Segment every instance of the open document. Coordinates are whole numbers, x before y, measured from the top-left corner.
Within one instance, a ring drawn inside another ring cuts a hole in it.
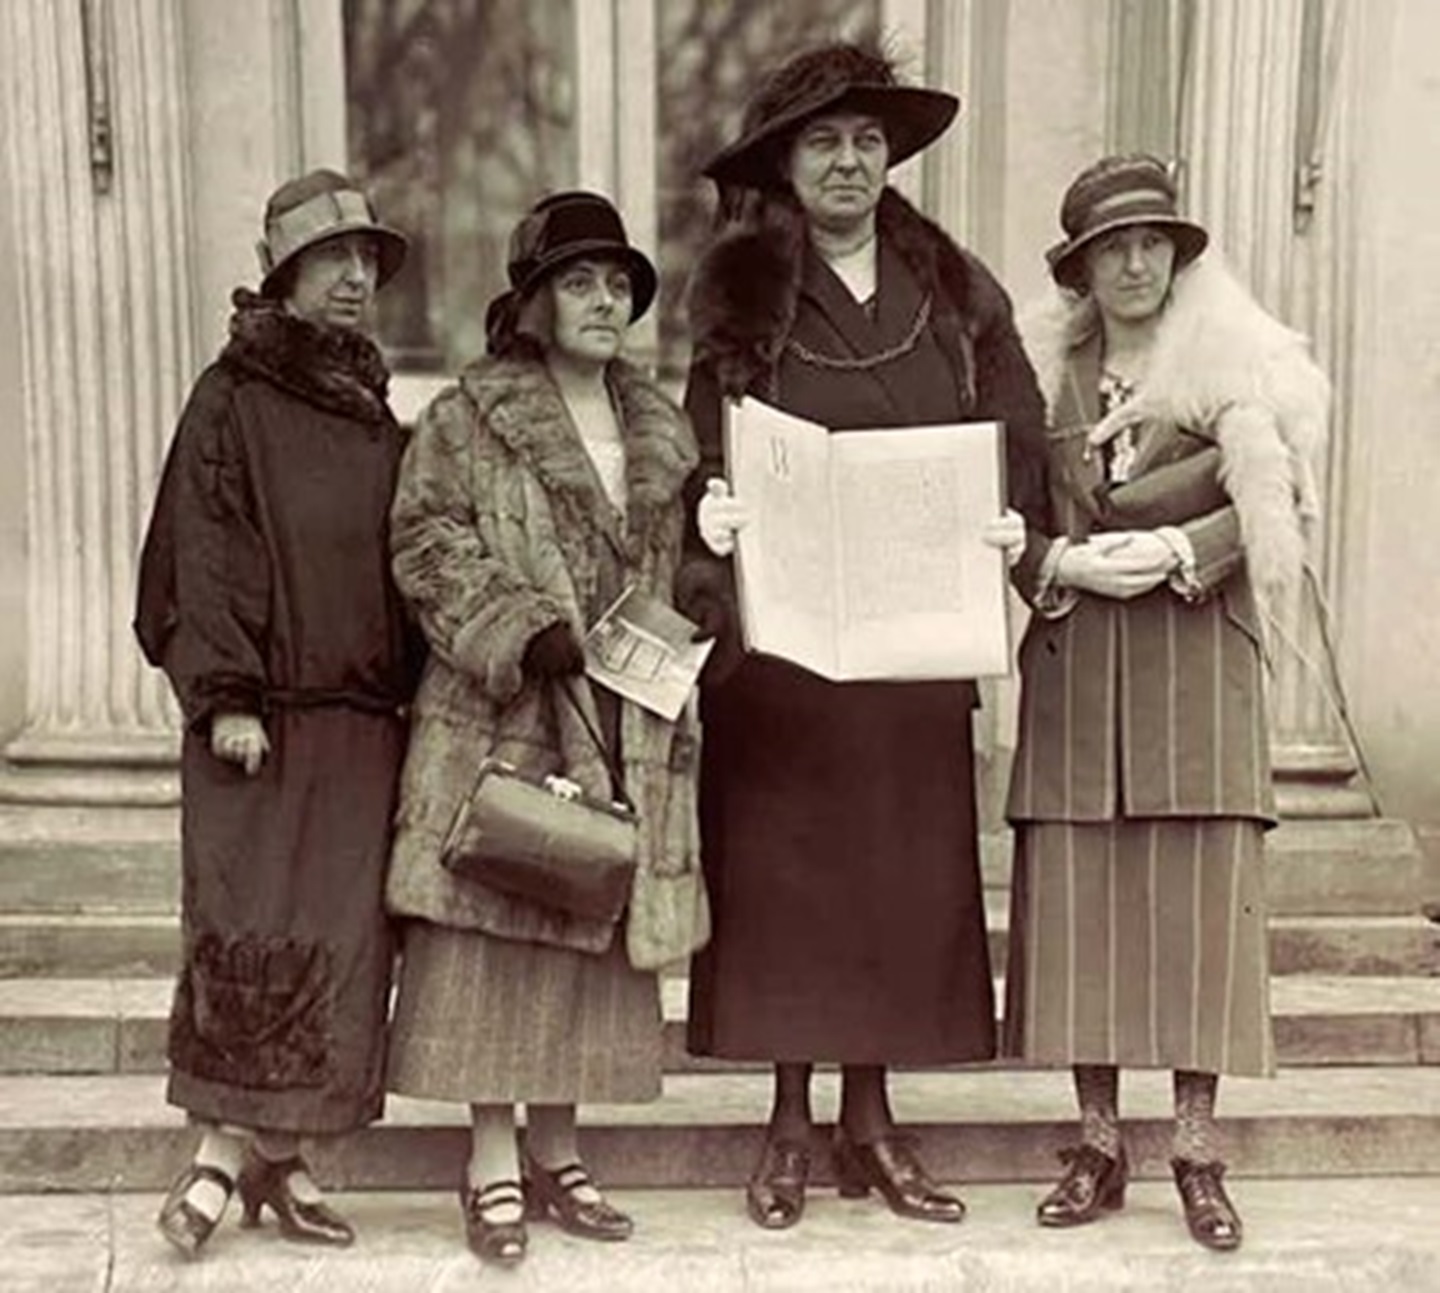
[[[994,422],[835,432],[749,397],[727,407],[726,456],[732,490],[747,506],[749,521],[737,536],[737,581],[747,647],[792,661],[834,681],[960,679],[1008,673],[1011,656],[1004,554],[981,541],[982,526],[1003,512],[1003,428]]]
[[[587,633],[583,644],[586,661],[586,676],[672,721],[681,713],[714,642],[692,642],[696,625],[669,606],[631,586],[615,601]]]

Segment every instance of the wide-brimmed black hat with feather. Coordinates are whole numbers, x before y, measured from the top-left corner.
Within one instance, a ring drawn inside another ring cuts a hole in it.
[[[891,166],[915,154],[943,133],[958,112],[961,101],[950,93],[900,84],[891,62],[878,51],[845,41],[814,47],[791,58],[766,79],[746,105],[739,138],[713,156],[702,172],[722,187],[776,189],[785,187],[784,158],[792,139],[805,122],[821,114],[846,111],[871,115],[881,122],[886,135]]]

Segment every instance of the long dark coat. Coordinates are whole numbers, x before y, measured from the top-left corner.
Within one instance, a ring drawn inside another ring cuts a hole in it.
[[[971,722],[977,694],[972,683],[833,683],[772,657],[743,657],[729,634],[702,691],[701,836],[715,916],[713,941],[693,967],[689,1045],[697,1053],[750,1058],[876,1063],[982,1059],[994,1053],[993,1002],[977,856]],[[694,501],[710,475],[723,474],[720,397],[748,392],[838,430],[1001,418],[1011,431],[1012,484],[1028,481],[1043,420],[1041,400],[1013,327],[1007,297],[986,270],[888,190],[880,210],[877,311],[873,320],[792,227],[749,229],[718,242],[700,266],[691,304],[698,353],[686,397],[703,453],[690,493]],[[718,597],[734,612],[729,567],[696,548],[679,584],[692,609]]]
[[[357,335],[315,327],[253,297],[238,296],[230,343],[196,383],[171,446],[142,559],[136,630],[150,661],[164,668],[183,707],[182,910],[184,961],[170,1020],[170,1100],[203,1119],[305,1133],[346,1131],[380,1115],[382,1102],[384,1020],[393,954],[381,894],[417,644],[387,571],[387,516],[403,439],[385,401],[385,369],[374,346]],[[257,777],[214,757],[209,750],[210,717],[230,711],[262,717],[272,750]]]

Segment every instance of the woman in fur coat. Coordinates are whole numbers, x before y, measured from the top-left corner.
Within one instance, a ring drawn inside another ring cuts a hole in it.
[[[843,1194],[878,1192],[899,1215],[938,1222],[960,1221],[964,1204],[932,1180],[890,1114],[886,1067],[988,1059],[994,1054],[993,996],[979,872],[971,729],[974,683],[831,683],[781,659],[741,654],[729,556],[745,500],[723,497],[722,402],[749,394],[838,430],[999,419],[1007,425],[1011,489],[1023,501],[1040,459],[1044,411],[1003,290],[984,267],[886,185],[887,169],[938,137],[958,110],[953,95],[899,85],[884,58],[844,43],[810,50],[787,63],[759,90],[747,110],[742,136],[706,168],[721,190],[723,230],[698,267],[690,294],[695,353],[686,399],[701,445],[702,465],[691,482],[699,529],[681,581],[680,606],[721,638],[702,686],[701,821],[716,931],[692,972],[689,1045],[695,1054],[774,1062],[777,1082],[765,1145],[746,1190],[749,1215],[764,1228],[792,1226],[802,1215],[812,1150],[810,1076],[817,1061],[842,1065],[842,1101],[835,1145]],[[1023,526],[1014,514],[991,524],[998,545],[1023,541]]]
[[[1068,1171],[1037,1209],[1042,1226],[1080,1225],[1123,1203],[1128,1166],[1116,1109],[1121,1065],[1173,1069],[1176,1116],[1172,1165],[1191,1235],[1204,1246],[1227,1250],[1241,1243],[1242,1223],[1224,1188],[1213,1119],[1218,1073],[1265,1075],[1273,1072],[1261,837],[1274,820],[1263,687],[1263,606],[1299,574],[1305,519],[1314,512],[1309,461],[1323,434],[1328,388],[1301,338],[1270,318],[1206,250],[1206,231],[1176,214],[1175,190],[1163,165],[1149,156],[1110,157],[1083,172],[1066,192],[1060,218],[1067,238],[1048,254],[1059,294],[1021,325],[1048,404],[1051,513],[1041,534],[1032,534],[1014,576],[1034,611],[1020,654],[1022,681],[1018,744],[1007,812],[1016,828],[1006,1020],[1006,1049],[1031,1061],[1072,1064],[1082,1121],[1080,1145],[1062,1154]]]
[[[269,1206],[287,1238],[343,1245],[354,1239],[350,1226],[324,1203],[299,1151],[299,1136],[347,1132],[380,1116],[383,1100],[384,1030],[393,951],[381,897],[405,727],[420,646],[389,576],[385,529],[403,438],[387,404],[385,362],[366,334],[375,292],[402,264],[405,239],[376,222],[365,195],[343,176],[320,170],[279,188],[266,209],[262,292],[237,291],[228,345],[192,391],[170,450],[142,557],[136,630],[149,661],[166,671],[182,707],[182,969],[170,1019],[168,1097],[203,1127],[199,1147],[163,1205],[158,1224],[167,1239],[192,1256],[207,1242],[238,1184],[248,1225]]]
[[[486,755],[538,776],[559,774],[606,801],[615,793],[602,749],[560,691],[571,691],[618,765],[642,820],[638,867],[673,876],[699,866],[695,809],[696,733],[686,716],[674,723],[585,682],[581,636],[630,584],[668,604],[683,531],[682,486],[698,459],[688,421],[671,399],[619,354],[628,326],[648,309],[657,288],[654,268],[629,242],[614,206],[598,195],[571,191],[546,198],[517,226],[510,247],[510,290],[492,303],[486,318],[490,355],[472,364],[423,413],[404,461],[392,515],[393,570],[433,649],[416,702],[387,900],[404,922],[402,966],[391,1039],[389,1089],[471,1106],[472,1152],[460,1192],[468,1243],[481,1259],[511,1265],[526,1253],[523,1199],[531,1216],[551,1215],[571,1232],[599,1241],[627,1238],[632,1221],[604,1200],[580,1161],[575,1103],[648,1101],[661,1093],[661,1020],[657,976],[626,958],[646,912],[632,900],[627,926],[569,915],[455,876],[441,864],[446,835]],[[514,1105],[527,1103],[525,1154],[517,1148]]]

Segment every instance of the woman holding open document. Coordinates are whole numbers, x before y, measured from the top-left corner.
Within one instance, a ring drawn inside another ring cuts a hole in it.
[[[1261,836],[1274,819],[1262,681],[1262,620],[1253,591],[1276,592],[1300,573],[1303,513],[1313,501],[1306,461],[1323,434],[1328,388],[1301,338],[1276,322],[1205,252],[1206,230],[1177,214],[1175,189],[1163,164],[1147,156],[1109,157],[1083,172],[1066,191],[1060,218],[1067,238],[1047,255],[1060,292],[1023,329],[1050,407],[1051,541],[1030,544],[1015,579],[1036,611],[1021,649],[1020,730],[1008,811],[1017,828],[1006,1015],[1006,1048],[1033,1061],[1072,1064],[1081,1117],[1081,1144],[1062,1153],[1068,1171],[1037,1209],[1042,1226],[1077,1226],[1123,1204],[1128,1166],[1116,1110],[1119,1065],[1172,1069],[1176,1120],[1172,1165],[1189,1230],[1202,1246],[1231,1250],[1241,1243],[1241,1221],[1224,1189],[1213,1118],[1219,1072],[1265,1076],[1273,1067]]]
[[[752,97],[740,137],[705,168],[721,190],[721,233],[698,267],[690,301],[696,353],[686,397],[703,454],[690,491],[699,518],[692,558],[677,578],[677,605],[720,637],[702,688],[701,826],[716,932],[693,969],[689,1045],[696,1054],[774,1062],[776,1079],[767,1139],[746,1191],[751,1219],[768,1229],[794,1225],[803,1211],[814,1140],[809,1085],[816,1061],[842,1065],[842,1100],[835,1145],[842,1195],[879,1192],[896,1214],[930,1221],[959,1222],[964,1204],[931,1178],[892,1118],[885,1079],[888,1065],[984,1060],[995,1053],[994,1006],[978,865],[970,722],[977,697],[973,682],[832,682],[776,657],[741,653],[730,557],[745,502],[724,494],[723,403],[748,394],[832,429],[913,427],[1000,419],[1008,428],[1010,495],[1022,500],[1037,489],[1043,409],[1003,291],[986,269],[886,185],[887,169],[939,137],[959,108],[953,95],[899,85],[888,62],[873,50],[840,43],[805,51],[783,66]],[[1019,515],[993,521],[989,541],[1011,549],[1025,537]]]

